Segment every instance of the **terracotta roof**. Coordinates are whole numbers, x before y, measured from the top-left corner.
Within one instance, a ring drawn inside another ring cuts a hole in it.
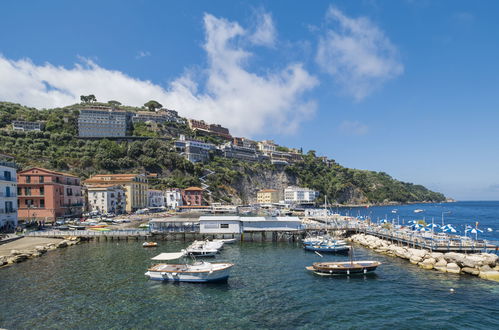
[[[19,171],[18,174],[22,174],[29,171],[36,170],[34,169],[39,170],[48,173],[56,175],[78,178],[77,176],[66,173],[54,171],[42,168],[37,167],[33,167],[22,171]]]
[[[257,192],[277,192],[277,190],[273,189],[263,189],[259,191]]]
[[[184,189],[184,191],[201,191],[204,189],[197,187],[191,187]]]
[[[131,181],[140,174],[102,174],[100,175],[95,175],[84,181],[84,183],[92,183],[113,182],[127,182]]]

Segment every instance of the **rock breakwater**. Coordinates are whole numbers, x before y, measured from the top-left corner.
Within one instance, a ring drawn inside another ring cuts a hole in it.
[[[40,245],[35,246],[34,248],[26,249],[12,249],[9,254],[5,255],[0,255],[0,267],[7,266],[21,262],[30,259],[39,257],[49,251],[74,245],[78,244],[80,241],[80,239],[76,237],[71,237],[58,241],[60,242],[55,243],[51,243]]]
[[[499,256],[487,253],[467,254],[452,252],[445,253],[433,252],[423,249],[417,249],[393,244],[387,241],[371,235],[361,234],[356,234],[350,237],[350,241],[360,244],[373,250],[376,252],[405,259],[414,264],[424,269],[457,274],[467,274],[474,275],[487,280],[499,281]]]

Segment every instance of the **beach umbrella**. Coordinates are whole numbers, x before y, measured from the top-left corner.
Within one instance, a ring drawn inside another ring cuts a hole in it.
[[[431,229],[421,226],[423,227],[417,228],[417,231],[422,232],[431,231]]]
[[[409,223],[407,224],[415,224],[418,222],[411,220],[407,222]]]
[[[456,229],[451,226],[450,226],[446,228],[443,227],[441,228],[442,232],[448,233],[446,232],[455,233],[458,231]]]
[[[413,230],[418,230],[418,229],[423,227],[423,225],[416,223],[412,225],[411,228]]]
[[[483,231],[477,228],[469,228],[465,230],[465,233],[468,233],[475,234],[475,239],[477,240],[478,233],[483,233]]]
[[[383,219],[379,222],[383,224],[384,223],[388,223],[388,220],[387,219]]]
[[[440,227],[440,225],[432,223],[432,224],[427,225],[427,227],[431,229],[438,228]]]

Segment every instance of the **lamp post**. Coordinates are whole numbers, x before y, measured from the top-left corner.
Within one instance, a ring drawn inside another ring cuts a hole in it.
[[[442,226],[444,226],[444,214],[448,213],[452,213],[449,211],[443,211],[441,216],[442,222]]]

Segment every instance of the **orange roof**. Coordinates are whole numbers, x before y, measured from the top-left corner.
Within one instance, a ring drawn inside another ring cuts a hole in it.
[[[277,190],[273,189],[263,189],[259,191],[257,192],[277,192]]]
[[[95,175],[84,181],[84,183],[92,183],[111,182],[127,182],[131,181],[140,174],[101,174],[99,175]]]
[[[184,189],[184,191],[201,191],[204,189],[197,187],[191,187]]]
[[[37,167],[33,167],[22,171],[19,171],[18,174],[22,174],[29,171],[36,170],[34,169],[39,170],[48,173],[56,175],[67,176],[69,177],[80,178],[76,176],[66,173],[54,171],[42,168]]]

